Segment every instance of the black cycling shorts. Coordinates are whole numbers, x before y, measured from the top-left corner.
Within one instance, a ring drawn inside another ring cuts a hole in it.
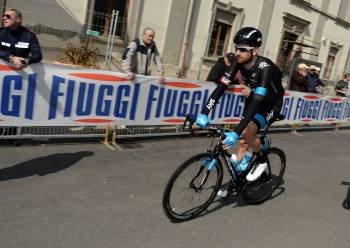
[[[254,116],[252,120],[256,125],[258,129],[258,130],[266,127],[267,124],[270,125],[275,121],[277,116],[280,114],[283,104],[283,97],[279,97],[274,103],[268,102],[267,101],[262,103],[257,112]]]

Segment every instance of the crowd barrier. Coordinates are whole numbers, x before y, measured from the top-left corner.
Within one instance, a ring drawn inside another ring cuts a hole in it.
[[[0,90],[0,139],[36,138],[85,137],[108,137],[113,136],[128,137],[170,135],[176,135],[184,133],[180,126],[183,122],[186,114],[197,115],[206,103],[209,96],[215,87],[214,83],[182,79],[166,78],[165,82],[159,83],[155,77],[139,76],[132,83],[128,80],[125,74],[114,72],[56,65],[41,63],[35,64],[23,70],[18,70],[4,60],[0,62],[0,75],[2,83]],[[299,126],[329,127],[336,128],[350,123],[350,100],[345,98],[302,93],[291,91],[286,91],[282,112],[286,117],[284,121],[276,123],[273,128],[295,129]],[[229,88],[209,115],[212,123],[234,125],[239,122],[244,106],[244,97],[240,94],[240,86],[234,86]]]

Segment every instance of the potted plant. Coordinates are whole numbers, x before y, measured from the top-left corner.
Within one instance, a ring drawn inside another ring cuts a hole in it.
[[[75,46],[71,43],[68,43],[65,48],[62,49],[58,57],[58,62],[57,60],[56,64],[62,64],[75,65],[88,68],[92,68],[96,69],[99,67],[97,57],[99,52],[98,48],[92,46],[91,43],[91,39],[90,37],[86,39],[85,39],[84,43],[79,47]]]

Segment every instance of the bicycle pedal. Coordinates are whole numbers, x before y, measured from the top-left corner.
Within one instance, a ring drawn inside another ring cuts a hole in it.
[[[226,198],[228,194],[228,191],[226,190],[220,189],[217,194],[217,196],[224,198]]]

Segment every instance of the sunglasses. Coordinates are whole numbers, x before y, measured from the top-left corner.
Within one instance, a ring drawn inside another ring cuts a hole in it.
[[[252,50],[253,49],[255,48],[253,47],[235,47],[236,52],[238,50],[243,53],[243,52],[247,52]]]
[[[5,14],[4,16],[3,14],[3,18],[10,19],[10,20],[13,19],[9,14]]]

